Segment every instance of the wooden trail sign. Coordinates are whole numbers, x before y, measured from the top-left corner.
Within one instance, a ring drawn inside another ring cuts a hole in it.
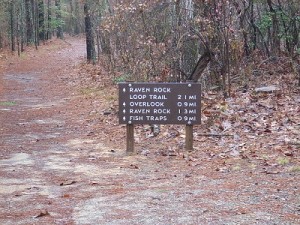
[[[192,125],[201,123],[201,86],[197,83],[119,83],[119,124],[127,124],[127,152],[133,152],[133,124],[184,124],[187,126],[186,131],[186,148],[191,151],[193,137],[191,137],[192,133]]]
[[[187,125],[198,124],[201,122],[200,103],[201,95],[200,84],[192,83],[119,83],[119,122],[122,124],[189,124]]]

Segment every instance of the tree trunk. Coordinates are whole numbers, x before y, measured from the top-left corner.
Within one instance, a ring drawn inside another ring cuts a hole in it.
[[[272,51],[274,55],[277,55],[280,51],[280,46],[279,29],[279,22],[277,16],[276,10],[274,9],[272,3],[273,5],[272,0],[267,0],[267,3],[272,16],[272,26],[271,41]]]
[[[51,39],[52,37],[52,29],[51,22],[52,18],[51,5],[51,0],[48,0],[47,7],[48,14],[48,18],[47,25],[48,23],[47,28],[48,28],[47,31],[47,40]]]
[[[38,25],[39,29],[38,30],[38,34],[39,40],[40,40],[44,41],[45,39],[45,26],[44,9],[44,4],[43,0],[39,0],[38,5]]]
[[[38,2],[34,1],[34,7],[35,13],[33,19],[34,17],[35,23],[35,45],[37,49],[37,45],[38,47],[40,43],[39,40],[40,42],[39,37],[39,18],[38,14],[39,16]]]
[[[79,25],[79,21],[78,23],[80,17],[79,12],[79,5],[78,0],[75,0],[75,5],[74,5],[75,7],[74,12],[75,10],[74,14],[75,12],[75,19],[74,30],[74,34],[77,35],[80,33]]]
[[[87,55],[87,59],[88,63],[91,63],[93,61],[95,52],[94,41],[94,39],[92,29],[92,24],[89,10],[89,6],[86,2],[84,5],[85,23],[86,41]]]
[[[62,21],[61,8],[61,1],[59,0],[55,0],[55,6],[57,7],[56,12],[56,17],[58,22],[57,31],[57,38],[63,39],[63,34],[62,23],[61,19]]]
[[[181,29],[182,22],[181,7],[181,0],[176,0],[174,3],[174,7],[172,11],[172,29],[176,31],[173,36],[172,45],[173,49],[177,49],[178,47],[178,42],[180,39],[182,34]],[[179,50],[173,63],[174,63],[173,67],[178,68],[180,69],[178,74],[176,74],[176,80],[178,83],[181,79],[182,77],[181,67],[182,69],[182,52]]]
[[[255,25],[255,21],[254,8],[254,4],[253,0],[251,0],[250,2],[249,0],[250,8],[250,23],[252,28],[251,39],[251,44],[253,45],[252,50],[252,51],[256,49],[257,47],[257,29]]]
[[[33,30],[32,16],[32,12],[31,10],[32,8],[30,0],[25,0],[25,4],[26,18],[26,33],[27,45],[28,45],[34,41],[33,34],[34,33]]]
[[[24,50],[25,36],[24,38],[25,34],[24,30],[26,26],[25,18],[26,20],[25,1],[22,1],[20,4],[20,13],[19,11],[20,15],[20,49],[22,53]]]
[[[14,8],[14,2],[11,2],[10,5],[10,22],[11,38],[10,36],[11,40],[11,50],[14,51],[16,50],[15,41],[15,31],[14,26],[15,20],[14,15],[15,11],[14,13],[15,9],[14,11],[15,6]]]
[[[36,7],[37,9],[36,2],[34,0],[30,0],[30,4],[31,10],[30,9],[31,16],[30,14],[31,18],[30,25],[32,29],[31,32],[32,37],[31,37],[33,42],[34,42],[36,48],[37,50],[38,43],[37,32],[38,26],[37,15],[36,17],[37,13]]]
[[[100,59],[100,55],[102,52],[101,46],[100,35],[101,35],[99,30],[97,30],[96,37],[97,47],[97,51],[98,63]]]
[[[20,18],[21,20],[20,16],[21,17],[19,9],[17,11],[16,29],[16,36],[17,46],[18,56],[20,57],[21,52],[20,45]]]

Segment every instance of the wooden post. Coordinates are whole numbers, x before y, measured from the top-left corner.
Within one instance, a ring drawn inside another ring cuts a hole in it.
[[[130,155],[133,154],[135,154],[134,147],[134,125],[132,124],[127,124],[126,128],[127,132],[127,142],[126,153]]]
[[[210,54],[208,50],[204,55],[205,56],[201,57],[197,64],[197,65],[189,79],[188,81],[187,79],[187,83],[195,83],[199,78],[199,77],[205,68],[207,64],[210,60]],[[193,149],[193,125],[187,124],[186,127],[185,148],[188,151],[192,151]],[[205,61],[204,65],[200,65],[203,57],[207,59],[203,60]],[[199,66],[202,67],[204,66],[204,69],[199,69],[202,71],[197,71]],[[196,78],[192,76],[194,76],[194,74],[196,74]],[[191,87],[190,84],[189,85],[189,87]]]
[[[192,151],[193,149],[193,125],[186,125],[186,130],[185,145],[185,149],[188,151]]]

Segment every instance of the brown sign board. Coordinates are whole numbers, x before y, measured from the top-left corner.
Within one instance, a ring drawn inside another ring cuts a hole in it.
[[[119,123],[122,124],[188,124],[186,125],[200,124],[201,120],[201,86],[197,83],[119,83]]]

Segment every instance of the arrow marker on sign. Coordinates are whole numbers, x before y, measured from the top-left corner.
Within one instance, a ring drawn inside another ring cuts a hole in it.
[[[123,92],[125,93],[126,92],[126,88],[123,88]]]
[[[124,115],[126,112],[125,108],[123,111]]]
[[[124,108],[126,105],[125,101],[123,104]]]
[[[126,121],[126,117],[124,115],[123,120],[124,121]]]

